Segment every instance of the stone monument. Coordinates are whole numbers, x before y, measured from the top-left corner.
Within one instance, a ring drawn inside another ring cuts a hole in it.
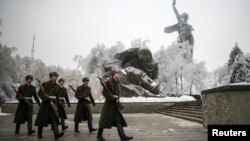
[[[108,78],[110,70],[117,69],[121,72],[121,95],[125,97],[141,96],[150,97],[156,97],[161,96],[160,91],[160,85],[155,81],[158,77],[158,65],[154,60],[151,52],[148,48],[144,47],[140,48],[131,48],[122,52],[115,54],[113,60],[104,64],[104,69],[105,73],[104,78]]]

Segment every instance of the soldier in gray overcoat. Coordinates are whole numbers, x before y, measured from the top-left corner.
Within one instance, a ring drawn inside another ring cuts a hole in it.
[[[16,127],[15,134],[19,134],[20,126],[20,124],[25,123],[26,120],[27,122],[28,134],[30,135],[36,131],[34,130],[32,130],[32,123],[33,107],[33,103],[32,96],[33,96],[37,104],[40,106],[40,102],[37,96],[36,92],[36,88],[31,84],[33,80],[33,76],[32,75],[28,75],[25,77],[26,83],[18,88],[18,92],[16,96],[16,98],[19,102],[17,108],[14,119],[14,123],[16,123]]]
[[[65,105],[67,102],[68,107],[72,107],[71,106],[69,99],[67,90],[64,86],[65,80],[64,78],[60,78],[58,81],[59,87],[60,85],[59,95],[58,108],[59,116],[61,120],[62,131],[63,130],[65,130],[69,127],[65,125],[65,119],[67,119],[67,115],[65,109]]]
[[[103,95],[106,99],[104,104],[99,122],[99,126],[98,133],[97,137],[98,141],[105,141],[105,140],[102,135],[104,128],[109,129],[110,129],[114,126],[117,127],[118,133],[120,137],[121,141],[134,139],[133,138],[133,137],[126,136],[123,127],[124,127],[128,126],[125,120],[120,111],[119,106],[119,92],[120,94],[119,85],[120,73],[117,71],[112,71],[111,74],[111,78],[105,83],[107,90],[104,88],[102,93]]]
[[[77,106],[76,109],[74,118],[75,126],[75,133],[80,133],[79,128],[79,123],[83,121],[88,121],[88,125],[89,131],[90,132],[96,131],[98,129],[93,128],[92,121],[93,120],[92,116],[92,112],[90,106],[91,102],[95,107],[95,102],[93,98],[91,93],[91,89],[88,85],[89,81],[89,79],[90,78],[86,77],[82,79],[83,85],[79,86],[78,86],[76,91],[75,96],[78,100]]]
[[[54,136],[56,140],[64,135],[64,133],[59,133],[58,125],[60,124],[58,110],[58,105],[57,101],[59,94],[60,87],[56,82],[58,78],[58,74],[56,72],[52,72],[48,75],[50,76],[50,80],[46,82],[42,83],[42,86],[40,86],[40,90],[38,92],[38,96],[42,99],[42,103],[38,112],[37,117],[35,123],[36,126],[38,126],[38,134],[37,138],[43,138],[42,135],[43,127],[47,127],[50,123],[51,124],[53,132],[54,132]]]

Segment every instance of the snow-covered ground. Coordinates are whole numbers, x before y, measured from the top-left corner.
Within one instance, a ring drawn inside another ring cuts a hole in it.
[[[244,82],[240,82],[242,83],[233,83],[228,85],[250,85],[250,83]]]
[[[149,98],[145,97],[138,97],[124,98],[120,98],[120,101],[125,103],[136,102],[175,102],[190,101],[195,101],[195,99],[191,96],[183,95],[185,96],[177,97],[166,97],[162,98],[148,97]],[[95,101],[99,103],[99,102],[101,103],[105,101],[103,100],[99,100],[101,101]]]
[[[161,98],[153,97],[134,97],[126,98],[124,97],[120,98],[120,101],[125,103],[136,102],[176,102],[191,101],[195,101],[195,98],[191,96],[187,95],[184,95],[180,97],[165,97]],[[102,100],[95,100],[96,103],[104,103],[105,100],[104,99]],[[18,101],[11,101],[9,102],[5,102],[8,103],[18,103]],[[70,102],[77,103],[77,100],[72,100],[74,101],[70,101]]]
[[[1,106],[0,108],[0,116],[4,116],[9,115],[11,114],[3,113],[1,111]]]

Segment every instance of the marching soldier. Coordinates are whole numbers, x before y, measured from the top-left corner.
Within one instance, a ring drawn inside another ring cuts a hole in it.
[[[131,137],[126,136],[123,127],[127,127],[127,124],[121,113],[119,108],[122,108],[121,104],[119,102],[119,92],[120,92],[118,84],[119,83],[120,75],[118,71],[112,71],[111,74],[111,78],[105,83],[104,88],[102,93],[103,95],[106,99],[104,104],[99,122],[99,127],[97,137],[98,141],[105,141],[105,140],[102,135],[104,128],[111,129],[112,125],[113,126],[117,127],[118,133],[120,137],[121,141],[134,139]]]
[[[61,122],[62,130],[66,130],[68,127],[69,126],[65,126],[65,119],[67,119],[67,116],[65,110],[65,99],[68,106],[69,107],[71,107],[68,96],[67,90],[64,86],[64,84],[65,80],[62,78],[58,80],[58,82],[60,86],[59,102],[58,108],[59,116],[61,120]]]
[[[39,110],[35,123],[36,126],[38,126],[38,138],[42,138],[42,133],[43,127],[47,127],[49,123],[50,124],[52,125],[52,129],[54,133],[54,136],[55,140],[56,140],[64,135],[64,133],[59,133],[58,126],[58,124],[60,124],[58,116],[58,104],[56,99],[58,99],[58,98],[60,87],[56,82],[58,78],[58,74],[56,72],[52,72],[49,74],[50,80],[48,81],[41,84],[43,85],[40,85],[40,89],[38,93],[39,97],[42,99],[42,103]]]
[[[77,106],[76,108],[74,120],[75,124],[75,133],[80,133],[79,128],[78,130],[79,124],[79,122],[88,120],[88,125],[89,131],[90,133],[97,130],[98,129],[93,128],[92,121],[92,114],[90,106],[91,102],[95,107],[95,102],[93,98],[91,93],[91,89],[88,85],[89,81],[89,79],[90,78],[86,77],[82,79],[83,85],[79,86],[78,86],[76,91],[75,96],[78,100]]]
[[[28,134],[30,135],[36,131],[34,130],[32,130],[32,122],[33,108],[33,104],[32,95],[35,99],[35,100],[40,107],[40,102],[37,96],[36,92],[36,88],[31,84],[33,80],[33,76],[32,75],[28,75],[25,77],[26,83],[18,88],[18,91],[16,97],[19,101],[19,102],[15,115],[14,119],[14,123],[16,123],[16,127],[15,134],[19,134],[20,126],[20,124],[25,123],[26,120],[27,122]]]

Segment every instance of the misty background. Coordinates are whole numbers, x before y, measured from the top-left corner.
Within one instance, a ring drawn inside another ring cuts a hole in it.
[[[187,12],[189,15],[189,22],[194,28],[193,34],[195,39],[194,50],[194,60],[191,62],[186,62],[176,50],[176,43],[177,33],[169,34],[164,33],[164,27],[178,23],[172,8],[172,0],[104,0],[75,0],[71,1],[63,0],[38,0],[40,1],[26,0],[22,1],[16,0],[0,0],[0,14],[1,24],[0,28],[1,34],[0,39],[1,51],[0,92],[2,101],[6,101],[13,95],[13,91],[9,88],[13,83],[19,85],[23,83],[26,74],[32,74],[36,77],[44,81],[48,80],[48,73],[52,71],[57,71],[61,77],[66,78],[66,87],[68,83],[74,86],[81,84],[81,77],[88,75],[91,79],[91,85],[97,88],[92,92],[96,98],[102,99],[100,92],[101,87],[97,85],[96,74],[91,72],[96,72],[99,68],[94,66],[101,66],[104,60],[111,60],[114,54],[132,47],[144,47],[143,41],[150,49],[153,53],[155,60],[159,62],[159,81],[162,85],[162,91],[167,94],[171,93],[178,94],[185,94],[198,93],[202,90],[213,87],[228,84],[228,79],[230,75],[230,64],[239,52],[247,55],[250,51],[250,42],[248,35],[250,32],[250,22],[249,18],[250,8],[250,1],[246,0],[201,0],[177,0],[176,6],[180,13]],[[34,58],[32,58],[31,51],[35,34],[34,51]],[[180,64],[185,67],[182,69],[175,64]],[[100,53],[105,54],[105,58],[101,58]],[[69,90],[70,93],[73,97],[73,92]],[[180,75],[184,78],[179,80]],[[93,69],[90,73],[89,68]],[[234,45],[237,41],[238,45]],[[98,60],[93,62],[93,59]]]
[[[102,43],[109,47],[120,41],[124,44],[126,48],[130,48],[130,42],[137,38],[147,39],[151,41],[148,45],[153,52],[156,52],[162,45],[167,46],[171,44],[177,37],[177,33],[167,34],[163,32],[164,27],[175,24],[177,21],[172,8],[172,0],[104,0],[74,0],[70,1],[66,0],[26,0],[22,1],[18,0],[0,0],[0,17],[2,21],[1,31],[4,33],[0,39],[1,42],[10,46],[14,46],[18,49],[16,53],[22,56],[30,56],[30,52],[32,45],[32,37],[34,33],[36,34],[35,51],[36,58],[40,58],[47,64],[59,65],[65,68],[75,69],[76,65],[72,59],[75,54],[79,54],[86,56],[97,43]],[[177,0],[176,6],[180,13],[187,12],[190,18],[188,22],[194,27],[194,36],[195,40],[194,53],[194,59],[198,61],[206,61],[206,67],[211,71],[224,64],[228,57],[228,55],[236,41],[244,52],[250,52],[249,46],[250,42],[248,35],[250,32],[250,22],[249,18],[250,8],[250,1],[246,0],[187,0]]]

